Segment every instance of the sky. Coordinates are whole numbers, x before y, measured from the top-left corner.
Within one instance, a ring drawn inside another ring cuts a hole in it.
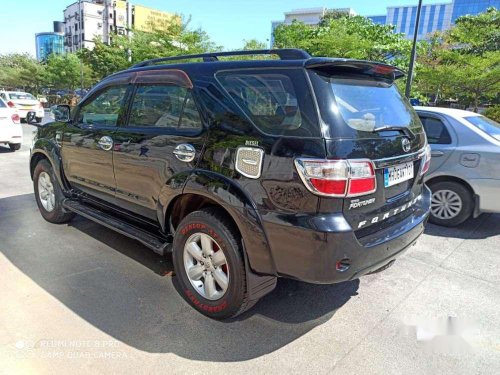
[[[186,18],[191,17],[190,28],[203,28],[217,45],[221,45],[228,49],[237,49],[243,46],[244,40],[255,39],[268,43],[271,31],[271,21],[284,19],[283,13],[292,9],[318,7],[337,8],[352,7],[356,13],[362,15],[381,15],[386,13],[386,7],[404,5],[417,4],[418,0],[131,0],[132,4],[139,4],[165,11],[181,14]],[[52,20],[62,20],[64,7],[75,1],[69,0],[0,0],[0,54],[19,52],[27,52],[35,56],[35,33],[52,31]],[[451,0],[424,0],[424,4],[451,2]]]

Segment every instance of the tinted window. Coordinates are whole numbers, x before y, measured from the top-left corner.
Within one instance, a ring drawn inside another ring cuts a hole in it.
[[[115,86],[107,88],[82,106],[79,113],[79,123],[90,125],[116,126],[118,119],[122,113],[125,99],[125,95],[127,90],[127,86],[124,85],[120,86]]]
[[[182,87],[171,85],[142,85],[137,88],[132,104],[129,123],[131,126],[148,127],[161,127],[184,128],[195,129],[201,127],[201,121],[191,93],[188,89]]]
[[[470,116],[463,118],[467,121],[496,139],[500,141],[500,124],[493,120],[483,116]]]
[[[315,137],[320,135],[319,128],[314,112],[314,108],[309,89],[302,70],[271,70],[267,71],[238,71],[221,73],[216,75],[223,86],[239,106],[263,132],[274,135],[285,135]]]
[[[371,132],[376,128],[389,126],[414,128],[414,113],[408,102],[399,92],[395,84],[369,79],[358,79],[335,77],[330,78],[330,85],[335,97],[337,108],[347,125],[356,130]]]
[[[441,120],[435,118],[420,116],[424,129],[426,133],[429,144],[451,144],[451,137],[446,127]]]

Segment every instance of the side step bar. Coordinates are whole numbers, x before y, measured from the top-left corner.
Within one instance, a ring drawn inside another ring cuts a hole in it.
[[[84,217],[100,224],[117,232],[140,242],[160,255],[164,255],[166,253],[171,251],[171,243],[167,242],[160,238],[146,231],[136,227],[126,222],[97,209],[75,200],[65,199],[63,202],[63,206],[66,210],[71,211]]]

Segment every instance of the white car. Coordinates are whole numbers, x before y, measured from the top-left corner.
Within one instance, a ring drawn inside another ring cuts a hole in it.
[[[24,92],[10,91],[0,91],[0,96],[7,104],[11,108],[16,108],[21,119],[25,119],[28,112],[32,111],[36,113],[36,121],[41,122],[44,116],[44,108],[40,101],[32,95],[28,93]]]
[[[8,144],[11,150],[15,151],[20,149],[23,141],[23,131],[20,122],[20,117],[15,108],[10,108],[5,101],[0,98],[0,144]]]

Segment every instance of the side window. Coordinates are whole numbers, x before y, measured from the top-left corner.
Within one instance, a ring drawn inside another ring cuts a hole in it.
[[[218,74],[217,76],[220,82],[233,99],[246,113],[255,124],[259,128],[264,132],[272,135],[319,136],[319,128],[314,113],[314,106],[311,99],[310,89],[301,70],[282,70],[256,71],[238,71]]]
[[[178,128],[185,129],[199,129],[201,126],[201,119],[197,108],[196,107],[194,100],[190,91],[188,91],[185,98],[184,107],[180,123]]]
[[[84,103],[79,112],[78,122],[89,125],[116,126],[118,119],[124,110],[124,104],[127,88],[126,84],[119,86],[114,86],[106,89],[88,102]]]
[[[196,129],[201,128],[201,121],[191,93],[188,89],[179,86],[171,85],[140,85],[137,89],[133,99],[132,104],[129,122],[130,126],[147,127],[163,127],[189,129]]]
[[[7,100],[6,94],[4,93],[0,93],[0,97],[5,100]]]
[[[429,144],[451,144],[451,137],[446,127],[441,120],[435,118],[420,116],[424,129],[426,133]]]

